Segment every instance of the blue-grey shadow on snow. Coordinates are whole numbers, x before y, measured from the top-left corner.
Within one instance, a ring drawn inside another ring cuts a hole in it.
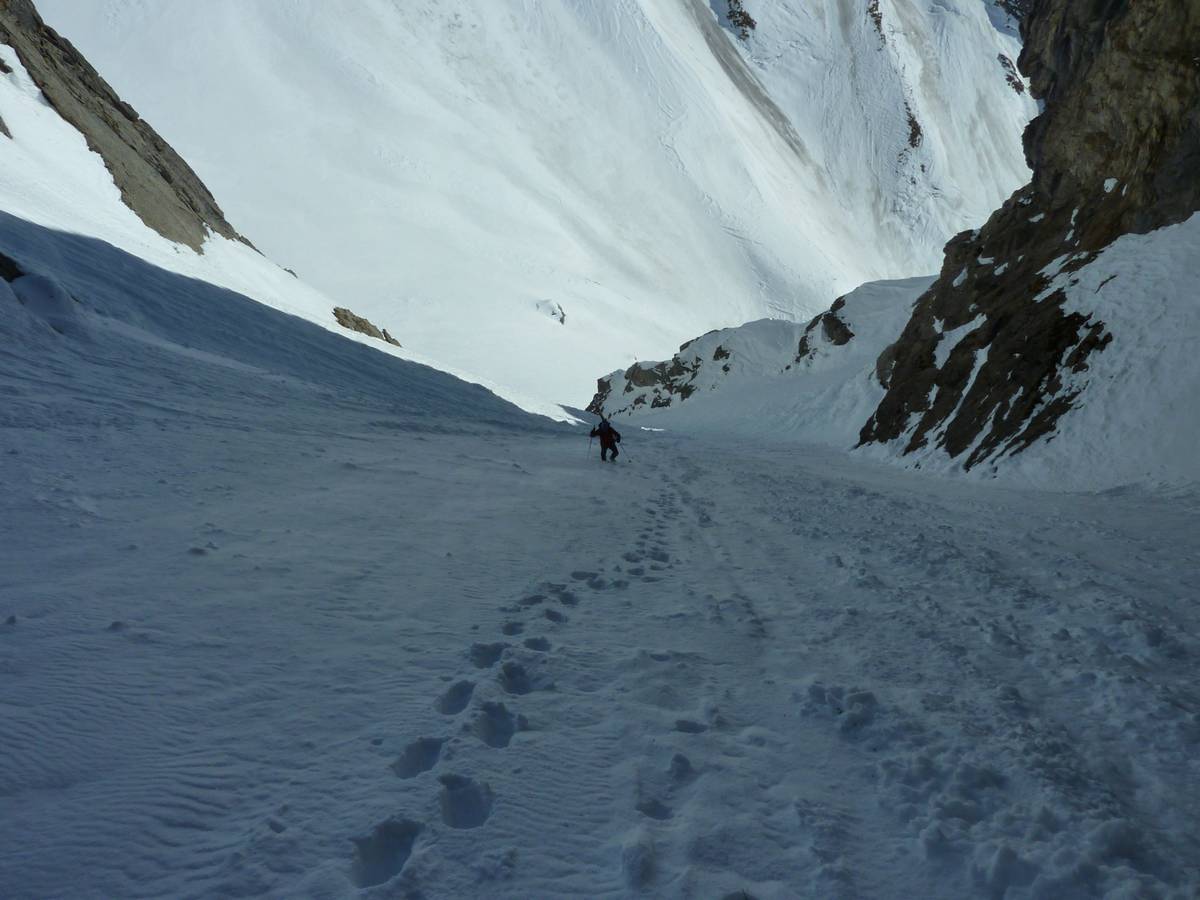
[[[281,312],[227,289],[165,270],[95,238],[53,230],[0,211],[0,252],[12,258],[25,273],[46,276],[56,281],[80,303],[81,315],[102,323],[105,319],[127,325],[169,346],[196,351],[277,376],[327,388],[366,406],[376,407],[381,415],[396,417],[395,427],[456,431],[456,421],[473,426],[495,426],[509,430],[563,432],[571,428],[528,413],[483,388],[427,366],[397,358],[337,334],[298,317]],[[15,327],[14,311],[0,310],[0,344],[0,373],[9,366],[36,367],[40,358],[29,345],[19,352],[23,336]],[[83,339],[72,349],[76,355],[103,354],[105,367],[113,367],[112,340],[107,341],[109,353]],[[138,354],[132,354],[126,366],[137,367]]]

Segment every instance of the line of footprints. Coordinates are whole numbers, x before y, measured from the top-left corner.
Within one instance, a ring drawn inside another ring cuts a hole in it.
[[[673,566],[662,539],[654,534],[665,528],[661,525],[641,531],[635,547],[621,556],[627,567],[615,566],[619,576],[610,580],[597,571],[572,571],[569,583],[546,582],[514,605],[500,608],[512,616],[500,629],[504,637],[521,640],[519,647],[508,641],[471,644],[466,655],[476,670],[493,670],[500,689],[512,699],[555,686],[544,670],[553,645],[544,635],[521,637],[530,625],[539,621],[560,627],[569,621],[568,610],[580,604],[579,590],[618,591],[628,588],[633,578],[646,583],[660,581],[662,572]],[[412,819],[393,817],[377,825],[370,834],[355,839],[354,879],[360,888],[380,885],[400,873],[425,825]],[[442,823],[457,830],[483,826],[491,815],[495,798],[488,784],[463,775],[449,773],[438,775]],[[475,704],[473,715],[460,727],[460,733],[473,736],[492,748],[506,749],[516,733],[530,729],[527,718],[501,701],[485,700]],[[455,740],[449,737],[422,737],[409,743],[390,768],[401,779],[412,779],[452,759]],[[464,677],[451,683],[433,704],[443,716],[456,717],[468,711],[475,697],[476,681]],[[657,517],[660,506],[646,509],[650,517]]]

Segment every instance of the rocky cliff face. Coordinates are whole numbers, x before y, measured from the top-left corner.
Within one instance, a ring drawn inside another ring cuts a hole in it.
[[[187,163],[127,103],[123,102],[73,46],[44,23],[31,0],[0,0],[0,42],[12,47],[50,105],[84,135],[90,148],[103,158],[125,203],[150,227],[167,238],[199,250],[208,232],[244,241],[224,217],[216,201]],[[9,132],[0,122],[0,132]]]
[[[859,435],[861,443],[903,441],[905,453],[933,444],[970,466],[1001,453],[1017,452],[1052,431],[1077,398],[1073,378],[1112,340],[1104,321],[1081,310],[1065,311],[1063,290],[1048,291],[1053,276],[1080,270],[1119,237],[1183,221],[1200,207],[1200,0],[1036,0],[1021,21],[1024,47],[1019,63],[1034,96],[1046,104],[1025,134],[1026,155],[1034,173],[1031,184],[1014,194],[979,231],[961,234],[950,242],[939,279],[918,302],[904,332],[880,357],[876,372],[887,393]],[[936,352],[945,333],[965,334],[947,355]]]

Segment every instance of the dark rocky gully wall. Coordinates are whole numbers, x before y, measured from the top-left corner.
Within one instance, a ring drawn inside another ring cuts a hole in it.
[[[0,0],[0,42],[12,47],[52,108],[84,135],[90,149],[100,155],[111,174],[125,203],[151,228],[172,241],[183,243],[199,251],[209,231],[247,243],[226,220],[215,199],[190,167],[128,103],[123,102],[72,44],[44,23],[31,0]],[[0,133],[9,130],[0,124]]]
[[[1103,322],[1079,313],[1064,314],[1061,290],[1036,303],[1049,281],[1041,272],[1054,260],[1069,254],[1068,272],[1080,268],[1121,235],[1146,232],[1185,220],[1200,207],[1200,0],[1032,0],[1022,20],[1023,51],[1018,64],[1045,110],[1028,126],[1023,142],[1034,179],[1006,202],[979,231],[960,234],[949,242],[940,278],[918,301],[906,329],[878,360],[877,373],[887,393],[860,433],[860,443],[893,441],[907,435],[905,453],[935,441],[954,457],[974,447],[964,461],[967,468],[1000,452],[1018,452],[1051,431],[1076,398],[1063,384],[1064,373],[1086,369],[1089,358],[1111,340]],[[962,326],[982,316],[981,324],[964,338],[939,370],[934,362],[940,331]],[[964,395],[979,350],[988,350],[986,361]],[[1119,183],[1110,193],[1104,189],[1109,177]]]

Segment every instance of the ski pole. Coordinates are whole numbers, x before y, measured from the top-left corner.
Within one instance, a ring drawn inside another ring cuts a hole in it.
[[[590,458],[591,447],[594,439],[595,438],[589,437],[589,443],[587,451],[587,458],[591,459]]]

